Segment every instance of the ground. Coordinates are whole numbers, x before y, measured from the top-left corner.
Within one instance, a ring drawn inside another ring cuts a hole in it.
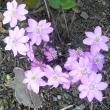
[[[104,34],[109,37],[110,37],[110,0],[78,0],[77,9],[73,9],[65,10],[60,9],[56,10],[49,7],[50,19],[48,17],[46,10],[44,6],[44,3],[40,4],[40,8],[38,8],[35,10],[30,10],[28,15],[26,16],[29,18],[33,18],[37,20],[38,21],[42,19],[47,19],[47,21],[51,21],[54,28],[54,32],[50,35],[51,39],[50,45],[54,46],[61,55],[56,60],[51,63],[51,65],[58,64],[62,66],[62,68],[65,61],[66,61],[67,53],[68,48],[75,48],[81,47],[84,51],[87,47],[83,45],[82,41],[85,37],[84,31],[93,31],[96,26],[101,26]],[[13,68],[15,67],[19,67],[25,70],[29,69],[30,67],[30,62],[28,62],[26,58],[25,58],[20,55],[14,58],[13,55],[12,51],[7,51],[4,49],[6,44],[2,40],[9,34],[7,33],[1,33],[0,36],[0,110],[28,110],[30,109],[26,107],[20,104],[19,104],[14,95],[14,90],[7,84],[8,82],[7,75],[8,75],[13,78],[14,77]],[[65,107],[71,106],[71,107],[64,110],[89,110],[91,105],[86,98],[82,100],[80,99],[79,98],[79,93],[77,89],[78,83],[77,84],[70,86],[72,87],[68,90],[62,89],[61,85],[57,88],[46,87],[42,87],[40,91],[40,95],[43,99],[43,103],[42,107],[37,110],[59,110]],[[107,89],[103,91],[104,95],[104,99],[103,102],[98,102],[98,101],[94,99],[93,104],[93,110],[110,110],[110,84]],[[103,75],[103,81],[106,81],[109,85],[110,83],[110,54],[110,50],[107,52],[102,52],[105,56],[105,64],[103,70],[99,72]],[[6,6],[5,1],[4,3],[0,5],[0,12],[2,13],[6,10]],[[88,14],[88,18],[86,19],[80,16],[82,12],[86,12]],[[7,31],[9,26],[9,25],[3,25],[3,26]],[[77,10],[75,11],[72,10]],[[66,25],[67,22],[67,27]]]

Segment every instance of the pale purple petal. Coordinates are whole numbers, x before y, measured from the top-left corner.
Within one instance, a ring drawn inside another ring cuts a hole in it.
[[[89,64],[89,60],[88,57],[85,57],[84,60],[84,65],[86,68]]]
[[[79,86],[78,89],[80,91],[86,90],[87,88],[87,86],[82,84],[82,85]]]
[[[46,29],[50,27],[51,25],[51,23],[49,22],[45,24],[42,26],[42,29]]]
[[[94,92],[94,96],[98,101],[102,101],[103,97],[102,98],[103,95],[101,91],[95,90],[96,91],[92,91]]]
[[[37,24],[37,22],[33,19],[28,19],[28,25],[33,28],[36,28]]]
[[[110,39],[106,36],[101,36],[103,41],[104,42],[108,42],[109,40]]]
[[[59,82],[55,82],[53,85],[53,87],[57,88],[59,86]]]
[[[100,26],[97,26],[94,31],[94,32],[96,36],[96,37],[100,37],[102,34],[102,30]]]
[[[41,77],[45,76],[46,73],[44,72],[39,72],[39,74],[37,74],[37,78],[43,78]]]
[[[82,91],[79,95],[79,96],[81,99],[86,97],[88,93],[88,92],[89,91],[86,90]]]
[[[108,47],[106,43],[102,42],[99,43],[101,44],[99,44],[101,49],[107,51],[108,51]]]
[[[71,76],[74,76],[79,73],[79,70],[73,70],[69,72],[70,77]]]
[[[90,38],[87,38],[83,40],[83,44],[90,45],[92,45],[94,42],[94,40]]]
[[[34,92],[38,94],[39,92],[39,86],[37,82],[31,82],[31,87]]]
[[[86,36],[91,39],[93,39],[97,36],[92,32],[85,32]]]
[[[17,48],[15,47],[13,47],[12,50],[14,54],[14,58],[17,54]]]
[[[14,9],[18,8],[17,7],[17,3],[16,0],[14,0],[10,3],[12,3]]]
[[[21,82],[24,83],[28,83],[30,80],[27,78],[26,78]]]
[[[8,37],[4,38],[3,42],[4,41],[6,43],[8,43],[10,39],[9,35]]]
[[[48,28],[44,30],[42,30],[42,33],[45,34],[51,34],[49,33],[53,32],[53,28],[51,27]]]
[[[79,64],[82,69],[84,66],[84,59],[85,58],[81,57],[79,59]]]
[[[108,84],[104,82],[99,82],[97,85],[98,90],[103,90],[107,88],[108,86]]]
[[[94,45],[91,45],[90,52],[92,49],[97,51],[98,53],[101,49],[100,46],[96,44],[92,44]],[[95,54],[95,53],[94,52],[94,54]]]
[[[11,50],[12,48],[8,43],[5,48],[5,50]]]
[[[89,76],[89,82],[93,82],[96,77],[96,73],[94,72],[90,74],[92,75]]]
[[[40,25],[44,25],[46,22],[46,20],[42,20],[38,23]]]
[[[89,83],[89,79],[86,75],[84,78],[81,78],[81,82],[84,84],[88,84]]]
[[[44,80],[40,79],[37,80],[37,81],[40,86],[46,86],[47,84]]]
[[[93,46],[92,46],[90,51],[91,51],[92,56],[95,57],[98,53],[99,51],[96,47],[95,50]]]
[[[9,11],[5,11],[3,14],[3,16],[6,16],[11,15],[11,12]]]
[[[62,69],[58,64],[54,69],[54,72],[58,74],[60,73],[61,75]]]
[[[44,40],[46,42],[50,41],[49,40],[49,35],[42,34],[41,38],[42,36],[42,40]]]
[[[25,8],[26,6],[26,4],[20,4],[17,8],[17,10],[21,10]]]
[[[3,19],[3,24],[6,24],[10,22],[11,21],[11,17],[12,16],[8,15],[4,17],[6,18]]]
[[[12,17],[10,22],[10,26],[13,27],[15,27],[17,25],[17,21],[16,17]]]
[[[13,6],[11,2],[8,2],[7,5],[7,9],[11,11],[13,10]]]
[[[93,82],[97,84],[98,83],[101,81],[102,77],[102,75],[100,74],[96,74],[96,75]]]
[[[28,82],[27,87],[29,90],[32,90],[30,82],[29,84]]]
[[[41,43],[41,36],[36,36],[36,38],[37,38],[35,43],[37,43],[35,44],[39,46]]]
[[[87,96],[89,102],[91,102],[93,100],[94,96],[93,92],[89,92]]]
[[[29,39],[29,37],[27,36],[23,36],[22,38],[17,41],[20,43],[27,43]]]
[[[24,28],[21,28],[18,33],[17,32],[16,38],[18,41],[21,40],[25,33],[25,32]]]

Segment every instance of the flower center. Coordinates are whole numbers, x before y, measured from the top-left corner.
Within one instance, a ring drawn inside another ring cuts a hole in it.
[[[93,90],[95,88],[94,84],[90,84],[89,86],[89,90]]]
[[[40,28],[37,28],[36,31],[37,34],[40,34],[41,32]]]
[[[77,48],[76,53],[77,55],[81,55],[83,52],[81,48],[79,48],[81,47]]]
[[[101,41],[101,38],[99,37],[95,37],[95,42],[97,42]]]
[[[14,11],[12,11],[12,15],[15,15],[16,12]]]
[[[53,79],[56,80],[59,78],[57,76],[53,76]]]
[[[81,73],[85,75],[87,72],[87,70],[86,69],[82,69],[81,72]]]
[[[70,81],[72,81],[73,77],[72,79],[72,76],[69,76],[68,79]]]
[[[100,62],[100,60],[97,56],[94,60],[96,64]]]
[[[35,76],[32,76],[31,79],[33,81],[36,79]]]

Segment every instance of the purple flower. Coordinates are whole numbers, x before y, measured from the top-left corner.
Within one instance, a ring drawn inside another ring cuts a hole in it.
[[[50,41],[49,40],[49,35],[47,35],[53,31],[53,28],[49,26],[51,26],[51,23],[50,22],[46,23],[46,20],[42,20],[39,22],[37,22],[33,19],[28,19],[28,23],[29,27],[26,28],[26,32],[27,31],[32,43],[32,44],[36,43],[36,45],[40,45],[42,40],[44,40],[46,42]]]
[[[68,57],[66,62],[65,62],[64,66],[66,70],[73,70],[74,68],[74,62],[76,61],[76,57]]]
[[[57,52],[54,48],[50,47],[52,48],[47,48],[44,50],[44,54],[46,57],[48,61],[49,62],[57,58]]]
[[[37,95],[39,92],[39,87],[41,86],[45,86],[46,84],[46,83],[42,78],[44,75],[45,77],[45,72],[42,72],[39,67],[35,68],[31,68],[33,69],[27,71],[24,73],[26,77],[23,81],[23,83],[27,83],[27,87],[29,90],[33,90]]]
[[[106,89],[108,85],[107,83],[103,82],[101,82],[102,76],[101,74],[92,73],[88,78],[87,76],[81,79],[82,84],[78,87],[78,90],[81,92],[79,96],[81,99],[86,97],[86,95],[90,103],[92,101],[94,97],[99,101],[102,101],[103,97],[102,98],[103,95],[101,91],[102,90]]]
[[[64,77],[68,75],[66,73],[65,75],[62,71],[62,69],[58,64],[53,70],[48,64],[44,70],[46,73],[46,75],[48,79],[48,85],[54,85],[52,86],[56,88],[60,85],[58,84],[62,84],[64,82],[68,82],[68,80]]]
[[[87,45],[91,45],[91,48],[96,49],[99,51],[100,51],[100,49],[107,51],[108,51],[108,47],[106,43],[107,41],[108,43],[109,39],[107,36],[102,35],[102,30],[100,26],[97,26],[94,31],[94,33],[92,32],[85,32],[85,33],[88,38],[84,39],[83,42],[83,43]]]
[[[14,54],[14,56],[16,56],[18,51],[21,55],[26,55],[26,53],[28,50],[28,49],[24,43],[27,43],[29,39],[27,36],[24,36],[25,32],[26,31],[22,28],[20,29],[17,27],[16,26],[14,30],[9,30],[9,36],[7,36],[4,40],[5,44],[6,42],[7,44],[5,48],[5,50],[11,50],[11,48]]]
[[[29,60],[33,61],[34,59],[34,54],[31,43],[26,43],[26,47],[28,48],[27,55]]]
[[[10,26],[13,27],[15,27],[17,24],[17,20],[22,21],[26,19],[26,18],[27,17],[23,16],[29,12],[25,9],[24,9],[26,5],[24,4],[22,4],[18,6],[17,2],[16,1],[16,0],[11,1],[13,2],[8,2],[7,5],[7,10],[9,11],[5,11],[3,15],[4,15],[5,19],[4,17],[3,24],[6,24],[10,22]]]
[[[92,65],[89,61],[88,57],[83,58],[85,57],[80,57],[79,60],[79,62],[75,61],[77,62],[74,62],[74,71],[73,69],[70,73],[69,71],[69,75],[73,76],[73,81],[76,82],[81,79],[85,77],[86,76],[90,75],[92,71],[91,68],[92,70]]]
[[[101,70],[103,69],[104,59],[104,55],[99,52],[98,51],[93,49],[94,48],[91,48],[91,52],[85,52],[85,54],[89,59],[91,63],[92,61],[92,67],[93,71],[98,72],[98,69]]]
[[[71,57],[75,57],[77,59],[83,55],[83,52],[81,48],[80,47],[75,50],[73,49],[69,49],[69,56]]]

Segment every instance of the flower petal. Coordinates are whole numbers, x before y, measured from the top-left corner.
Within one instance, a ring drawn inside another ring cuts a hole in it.
[[[100,37],[102,34],[102,30],[100,26],[97,26],[94,31],[95,35],[98,37]]]
[[[37,36],[36,35],[37,39],[35,43],[37,43],[35,44],[39,46],[41,43],[41,36]]]
[[[103,90],[107,88],[108,86],[108,84],[104,82],[99,82],[97,85],[98,90]]]
[[[22,36],[22,38],[17,41],[20,43],[27,43],[29,39],[29,37],[27,36]]]
[[[42,27],[42,29],[46,29],[50,27],[51,23],[49,22],[47,23],[45,23]]]
[[[49,40],[49,35],[46,35],[42,34],[42,40],[45,40],[43,41],[48,42]]]
[[[40,20],[38,24],[40,25],[40,26],[45,24],[46,22],[46,20],[41,20],[41,22]]]
[[[58,74],[62,72],[62,68],[58,65],[54,68],[54,69],[55,74],[59,73]]]
[[[12,50],[14,54],[14,58],[17,54],[17,48],[15,47],[13,47]]]
[[[36,28],[37,26],[37,22],[33,19],[28,19],[28,25],[33,28]]]
[[[16,0],[14,0],[11,2],[14,9],[18,8],[17,7],[17,3]]]
[[[103,41],[104,42],[108,42],[109,40],[110,39],[106,36],[101,36]]]
[[[99,43],[101,44],[99,44],[101,49],[107,51],[108,51],[108,47],[106,43],[102,42]]]
[[[16,40],[18,40],[18,41],[23,38],[23,37],[25,33],[25,32],[24,28],[21,28],[17,34],[16,32],[17,36],[16,34]]]
[[[91,92],[89,92],[87,96],[89,102],[91,102],[93,100],[94,96],[95,95]]]
[[[39,92],[39,84],[36,82],[31,82],[31,87],[34,92],[38,94]]]
[[[94,96],[98,101],[102,101],[103,97],[102,98],[103,95],[101,91],[95,90],[96,91],[92,91],[94,92]]]
[[[90,74],[89,78],[89,82],[93,82],[96,76],[96,73],[94,72]]]
[[[8,15],[4,17],[6,18],[3,19],[3,24],[6,24],[10,22],[11,21],[11,17],[12,16]]]
[[[102,75],[100,74],[96,74],[95,78],[94,79],[94,83],[99,83],[101,81],[102,77]]]
[[[16,17],[12,17],[11,22],[10,20],[10,25],[11,27],[15,27],[17,25],[17,21]]]
[[[79,92],[80,91],[82,91],[87,89],[87,86],[82,84],[78,87]]]
[[[90,45],[92,45],[94,42],[94,40],[90,38],[87,38],[83,40],[83,44]]]
[[[79,95],[79,96],[81,99],[86,97],[88,93],[88,92],[89,91],[86,90],[82,91]]]
[[[45,34],[51,34],[49,33],[53,32],[53,28],[51,27],[48,28],[44,30],[42,30],[42,33]]]
[[[26,78],[21,82],[24,83],[28,83],[30,81],[28,80],[30,79]]]
[[[7,5],[7,9],[11,11],[13,10],[13,6],[11,2],[8,2]]]
[[[81,82],[84,84],[88,84],[89,83],[89,79],[86,75],[85,77],[81,78]]]
[[[92,32],[85,32],[86,36],[91,39],[94,39],[96,37],[94,33]]]

